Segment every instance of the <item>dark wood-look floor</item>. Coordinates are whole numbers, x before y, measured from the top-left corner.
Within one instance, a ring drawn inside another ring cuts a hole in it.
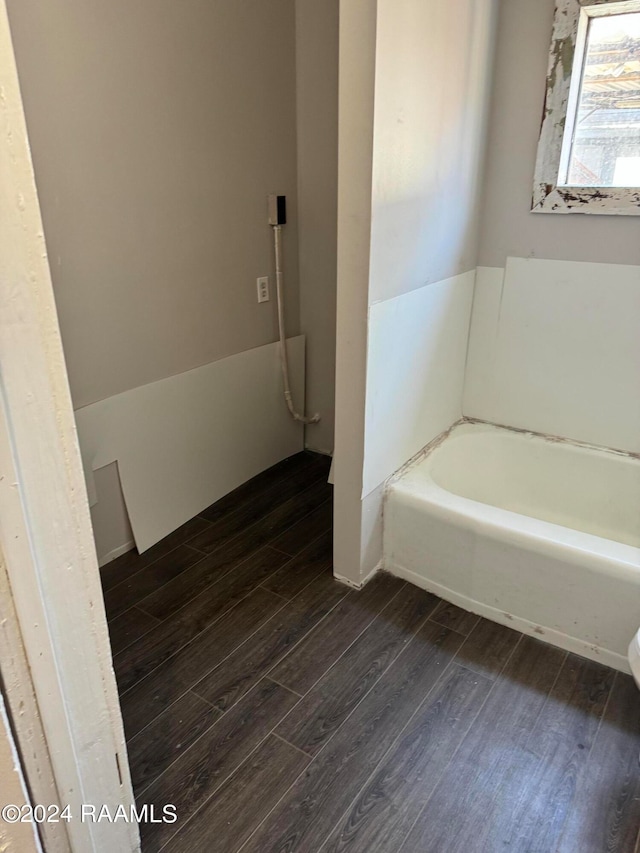
[[[176,805],[179,822],[142,825],[143,851],[244,853],[342,851],[402,853],[534,853],[637,853],[640,822],[640,695],[629,677],[476,617],[390,576],[379,575],[359,593],[334,581],[331,572],[331,487],[326,484],[328,460],[307,453],[291,458],[236,490],[142,555],[128,554],[103,569],[103,581],[137,803]]]

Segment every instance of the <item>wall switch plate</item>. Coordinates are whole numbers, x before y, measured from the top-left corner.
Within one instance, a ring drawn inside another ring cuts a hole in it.
[[[266,302],[270,300],[269,284],[269,277],[267,276],[257,278],[257,298],[259,303]]]

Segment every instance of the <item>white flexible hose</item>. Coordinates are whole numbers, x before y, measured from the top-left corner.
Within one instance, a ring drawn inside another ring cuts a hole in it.
[[[293,419],[304,424],[314,424],[320,421],[320,415],[316,414],[308,418],[298,413],[293,404],[290,388],[284,316],[283,272],[282,268],[281,225],[273,225],[275,253],[276,283],[279,334],[280,344],[280,355],[285,401],[288,409]]]

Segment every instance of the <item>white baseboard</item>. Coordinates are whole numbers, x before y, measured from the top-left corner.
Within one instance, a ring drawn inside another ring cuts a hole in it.
[[[111,562],[123,554],[127,553],[135,548],[135,542],[131,540],[121,545],[99,558],[99,567],[102,567]]]
[[[430,580],[396,563],[391,562],[385,565],[385,569],[390,573],[442,598],[447,601],[468,611],[510,628],[591,660],[625,673],[632,673],[627,657],[620,654],[585,642],[556,630],[539,625],[517,616],[507,617],[505,613],[489,605],[477,601]]]

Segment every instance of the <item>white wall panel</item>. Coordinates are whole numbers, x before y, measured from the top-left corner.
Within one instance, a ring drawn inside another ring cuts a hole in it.
[[[216,500],[256,474],[284,458],[303,449],[303,427],[291,420],[283,400],[278,344],[270,344],[213,362],[208,365],[119,394],[76,411],[76,418],[85,461],[95,470],[117,460],[129,516],[138,550],[143,551]],[[292,387],[297,405],[302,409],[304,398],[304,336],[288,340]]]
[[[508,258],[506,270],[479,267],[472,318],[463,408],[464,415],[503,424],[562,436],[627,451],[640,452],[640,266],[534,259]]]
[[[436,436],[461,417],[462,391],[475,273],[470,271],[372,305],[369,316],[369,327],[363,496],[368,494]]]

